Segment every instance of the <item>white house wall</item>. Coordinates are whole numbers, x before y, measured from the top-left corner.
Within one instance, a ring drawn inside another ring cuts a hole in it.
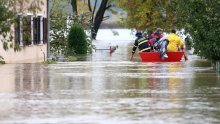
[[[3,44],[4,43],[0,42],[0,56],[2,56],[3,57],[5,62],[8,63],[28,63],[41,62],[45,60],[46,60],[47,56],[47,43],[42,44],[42,34],[40,40],[40,44],[33,45],[22,46],[22,42],[20,45],[21,47],[21,51],[14,52],[14,48],[9,48],[6,52],[3,48]],[[39,0],[39,4],[41,1],[45,4],[41,5],[40,3],[40,6],[41,10],[36,13],[36,16],[41,16],[45,18],[47,17],[47,0]],[[26,11],[25,11],[24,15],[28,15],[31,13]],[[14,31],[14,26],[12,26],[12,31]],[[30,0],[30,2],[33,1],[38,1],[36,0]],[[13,45],[15,45],[14,40],[13,38]],[[41,30],[41,35],[42,33],[42,29]],[[43,34],[46,35],[48,34]],[[42,28],[42,24],[41,27]],[[34,14],[33,15],[34,17]]]
[[[30,63],[41,62],[45,60],[47,56],[47,46],[46,44],[40,45],[36,45],[21,47],[22,50],[17,52],[15,52],[13,48],[9,48],[6,52],[3,48],[2,43],[0,43],[0,55],[5,59],[3,60],[7,63]]]

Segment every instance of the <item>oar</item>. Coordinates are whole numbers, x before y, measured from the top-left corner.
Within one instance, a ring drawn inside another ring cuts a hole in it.
[[[186,62],[188,59],[188,58],[185,53],[184,51],[184,58]]]
[[[132,55],[130,59],[131,62],[133,59],[134,53],[132,53]]]

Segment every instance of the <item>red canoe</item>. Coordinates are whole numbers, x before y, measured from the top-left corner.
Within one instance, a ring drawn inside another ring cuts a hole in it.
[[[139,54],[142,60],[142,62],[179,62],[184,54],[184,52],[182,51],[178,51],[180,52],[167,52],[168,58],[165,58],[163,61],[160,57],[159,52],[139,52]]]

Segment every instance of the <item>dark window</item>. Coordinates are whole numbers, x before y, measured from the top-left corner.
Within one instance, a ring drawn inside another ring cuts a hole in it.
[[[23,37],[23,44],[26,45],[31,45],[31,41],[32,43],[31,38],[31,16],[25,16],[27,17],[23,17],[22,22],[23,20],[23,35],[22,33]]]
[[[18,15],[15,21],[15,44],[20,45],[20,20],[21,16],[19,15]]]
[[[34,17],[33,20],[33,29],[34,39],[33,37],[34,41],[33,40],[34,44],[39,44],[40,42],[40,17]]]
[[[37,44],[37,18],[35,16],[33,19],[33,40],[34,44]]]
[[[37,37],[38,43],[36,44],[40,44],[41,38],[41,24],[40,26],[41,20],[40,21],[41,17],[39,15],[37,18],[37,30],[38,28],[37,33],[38,34]]]
[[[48,39],[48,36],[47,38],[48,34],[48,30],[47,23],[47,18],[43,18],[43,42],[44,44],[47,43]]]

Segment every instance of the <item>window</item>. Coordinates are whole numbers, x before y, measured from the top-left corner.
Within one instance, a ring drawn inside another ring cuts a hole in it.
[[[21,39],[20,41],[21,28],[20,30],[21,26],[20,27],[21,24],[20,23],[21,15],[18,15],[15,21],[15,26],[14,24],[15,28],[15,32],[14,30],[15,34],[15,39],[14,37],[15,41],[15,44],[20,45]]]
[[[33,20],[33,26],[34,24],[33,28],[33,32],[34,36],[33,34],[34,40],[33,38],[34,42],[33,40],[34,44],[39,44],[40,42],[40,18],[38,17],[34,17]]]
[[[22,32],[23,38],[23,45],[31,45],[32,44],[31,31],[32,30],[31,27],[31,16],[30,15],[28,16],[23,17],[22,22],[23,20],[23,34]]]
[[[46,42],[47,44],[48,38],[47,36],[48,32],[47,19],[48,18],[43,18],[43,41],[44,45]]]
[[[48,32],[47,25],[47,18],[43,18],[42,16],[33,17],[33,15],[24,16],[18,15],[15,21],[16,21],[15,26],[15,44],[24,45],[29,45],[33,44],[35,45],[40,44],[47,43],[48,39],[47,36]]]

